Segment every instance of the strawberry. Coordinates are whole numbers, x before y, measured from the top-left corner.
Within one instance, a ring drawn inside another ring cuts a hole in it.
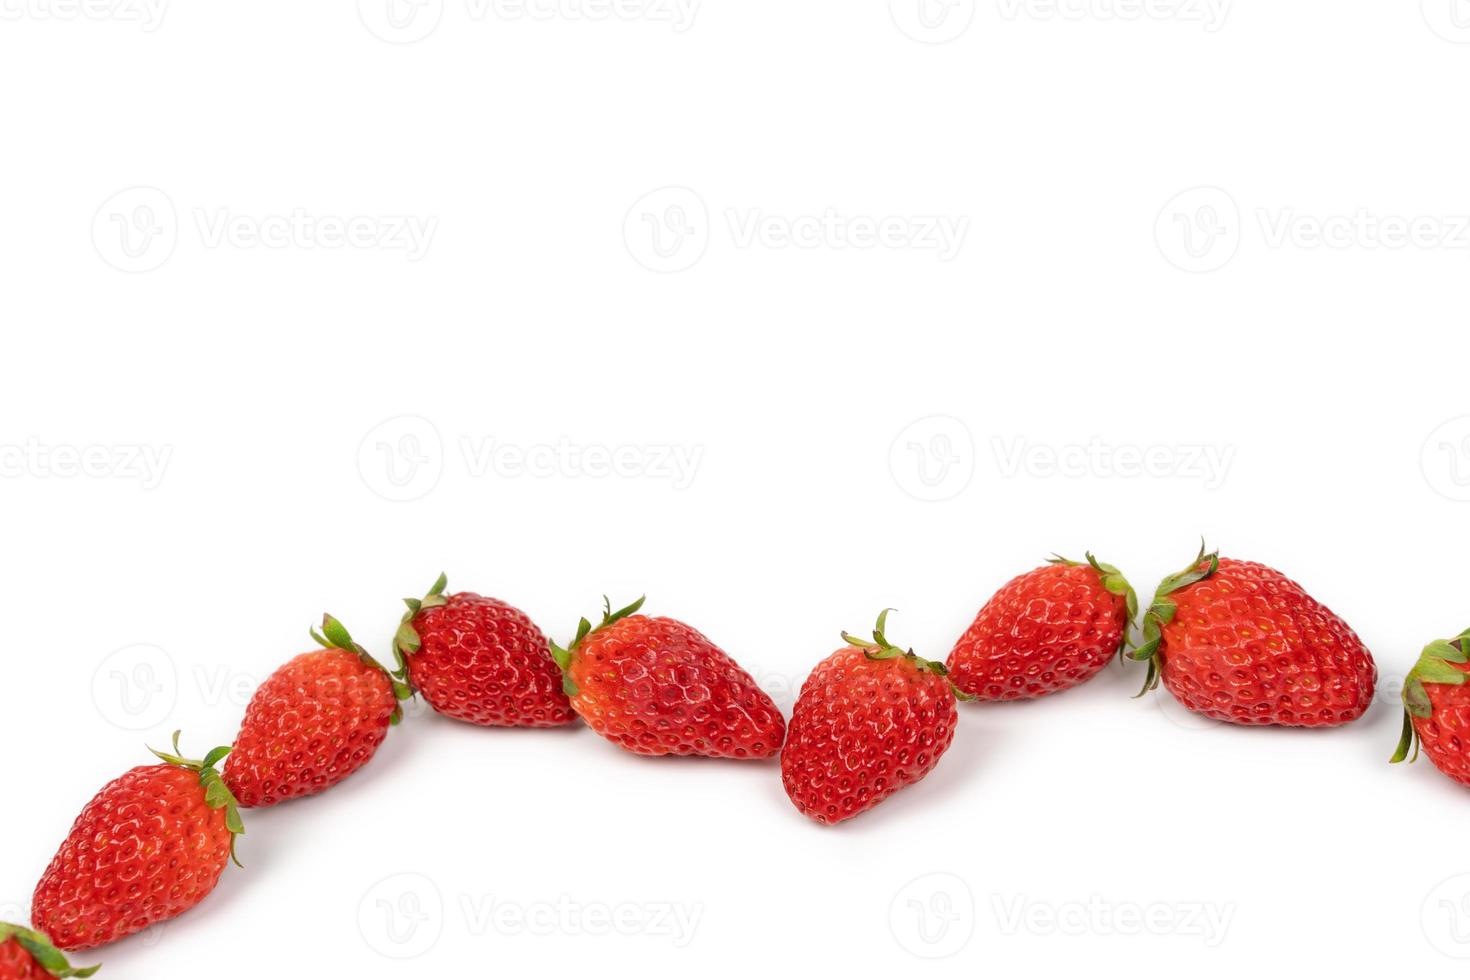
[[[643,599],[615,612],[605,598],[602,622],[595,628],[582,618],[575,637],[565,649],[552,643],[552,654],[564,673],[564,683],[572,708],[599,734],[631,752],[649,756],[688,755],[737,759],[772,758],[780,749],[785,735],[785,720],[778,708],[747,672],[697,630],[676,620],[635,615],[644,603]]]
[[[254,694],[221,776],[241,807],[261,807],[321,792],[349,776],[370,760],[385,738],[390,725],[400,721],[399,699],[409,697],[408,689],[358,645],[339,621],[327,614],[319,632],[313,628],[310,635],[323,648],[298,655],[274,672]]]
[[[1260,564],[1208,555],[1202,549],[1193,565],[1163,580],[1143,621],[1143,644],[1128,655],[1150,665],[1142,694],[1156,687],[1159,680],[1186,708],[1217,720],[1239,724],[1323,727],[1347,723],[1363,715],[1373,695],[1377,674],[1373,656],[1346,623],[1280,572]]]
[[[64,978],[81,978],[93,976],[100,967],[72,968],[65,957],[44,934],[15,925],[0,922],[0,980],[41,980],[45,977]]]
[[[481,726],[552,727],[575,721],[545,636],[523,612],[499,600],[467,592],[444,595],[448,579],[442,574],[423,599],[405,599],[408,610],[393,641],[400,660],[399,678],[409,682],[438,713]]]
[[[1434,766],[1455,781],[1470,786],[1470,688],[1465,685],[1470,666],[1470,629],[1451,639],[1437,641],[1426,647],[1405,681],[1402,692],[1404,722],[1401,740],[1391,761],[1397,763],[1407,758],[1412,745],[1414,761],[1421,746]]]
[[[886,637],[887,609],[879,615],[870,642],[842,632],[846,645],[818,664],[804,682],[793,712],[788,738],[781,755],[782,781],[788,795],[801,812],[821,824],[835,824],[869,810],[894,793],[925,778],[952,743],[958,718],[957,699],[970,697],[956,692],[944,664],[925,660],[890,643]]]
[[[1123,648],[1129,626],[1137,612],[1137,597],[1116,566],[1101,564],[1089,552],[1086,564],[1056,557],[1048,564],[1013,578],[986,603],[950,653],[947,663],[954,686],[982,701],[997,701],[1038,697],[1075,686],[1097,674]]]
[[[229,746],[213,749],[201,762],[180,757],[176,731],[171,754],[154,751],[164,764],[138,767],[107,784],[83,809],[37,886],[32,900],[33,922],[63,950],[83,949],[111,942],[182,914],[200,902],[216,885],[227,863],[233,858],[235,838],[243,832],[236,802],[214,766],[230,752]]]

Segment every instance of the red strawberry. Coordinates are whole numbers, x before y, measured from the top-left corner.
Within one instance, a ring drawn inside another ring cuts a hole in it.
[[[1451,639],[1437,641],[1426,647],[1406,679],[1402,693],[1405,710],[1402,737],[1391,762],[1404,761],[1412,745],[1415,760],[1421,746],[1435,767],[1455,781],[1470,786],[1470,688],[1465,685],[1470,666],[1470,629]]]
[[[1122,647],[1137,607],[1136,594],[1116,567],[1099,563],[1089,552],[1086,564],[1057,557],[1051,563],[1013,578],[987,602],[950,653],[947,663],[953,683],[958,689],[985,701],[1033,698],[1075,686],[1097,674]]]
[[[233,854],[235,837],[243,832],[235,800],[214,767],[231,750],[228,746],[214,749],[200,762],[180,757],[177,731],[173,740],[174,754],[154,752],[165,764],[137,767],[105,786],[83,809],[37,886],[32,900],[33,922],[63,950],[83,949],[114,941],[186,912],[212,891]]]
[[[943,664],[924,660],[893,645],[885,638],[887,609],[878,618],[871,643],[844,632],[841,637],[849,644],[819,663],[803,685],[792,715],[789,735],[781,756],[782,780],[788,796],[801,812],[822,824],[834,824],[865,812],[902,788],[918,782],[932,770],[953,740],[958,715],[956,691]]]
[[[48,936],[16,925],[0,922],[0,980],[42,980],[46,977],[63,978],[84,978],[95,974],[100,967],[72,968],[63,954],[53,946]]]
[[[1163,580],[1144,619],[1143,644],[1128,656],[1150,662],[1144,692],[1154,688],[1161,677],[1166,688],[1188,709],[1218,720],[1237,724],[1323,727],[1347,723],[1363,715],[1373,695],[1377,674],[1372,655],[1345,622],[1306,593],[1301,586],[1265,565],[1204,554],[1204,549],[1190,567]]]
[[[467,592],[444,596],[447,580],[442,574],[424,599],[404,599],[409,609],[393,641],[403,666],[398,676],[410,683],[438,713],[481,726],[550,727],[567,724],[576,719],[565,696],[556,664],[551,660],[547,638],[524,613],[502,601]]]
[[[261,807],[321,792],[346,778],[369,761],[385,739],[388,728],[400,719],[399,699],[409,697],[407,686],[397,681],[353,639],[339,620],[324,615],[321,632],[310,631],[322,649],[296,656],[271,675],[253,695],[222,776],[241,807]]]
[[[635,615],[645,601],[641,599],[616,613],[605,600],[603,621],[594,629],[584,617],[575,637],[566,649],[552,645],[553,655],[565,674],[565,688],[573,708],[599,734],[634,753],[653,756],[688,755],[738,759],[766,759],[779,752],[785,733],[785,719],[770,698],[739,665],[698,631],[676,620]]]

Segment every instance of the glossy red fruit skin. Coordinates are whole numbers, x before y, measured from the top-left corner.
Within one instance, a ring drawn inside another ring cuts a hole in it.
[[[669,618],[632,615],[592,632],[575,651],[568,674],[578,690],[570,703],[594,731],[631,752],[652,756],[676,755],[739,759],[768,759],[780,751],[785,735],[785,719],[772,700],[733,659],[691,626]]]
[[[370,760],[384,740],[398,705],[389,676],[381,669],[367,664],[354,652],[331,648],[304,653],[285,663],[260,686],[246,709],[245,719],[221,775],[241,807],[263,807],[323,791],[346,778]]]
[[[136,767],[105,786],[83,809],[37,886],[32,899],[32,918],[37,929],[49,935],[58,949],[77,950],[112,942],[184,913],[213,890],[230,857],[231,841],[224,810],[208,807],[198,774],[170,764]]]
[[[1429,718],[1412,717],[1414,728],[1419,738],[1421,751],[1428,756],[1433,765],[1443,773],[1461,784],[1470,785],[1470,686],[1424,683],[1424,690],[1430,701],[1431,713]],[[1452,664],[1457,668],[1470,674],[1470,665]]]
[[[802,686],[781,758],[783,786],[799,811],[821,824],[834,824],[867,811],[897,791],[926,777],[953,741],[958,718],[957,701],[947,678],[918,668],[902,657],[872,660],[863,649],[846,646],[819,663]]]
[[[1174,592],[1169,598],[1178,606],[1172,621],[1162,627],[1161,678],[1166,688],[1187,708],[1217,720],[1237,724],[1327,728],[1360,718],[1370,704],[1377,678],[1376,666],[1370,653],[1349,625],[1280,572],[1255,562],[1221,559],[1214,575]]]
[[[0,980],[52,980],[51,975],[39,965],[28,951],[13,938],[0,943]]]
[[[1050,564],[1025,573],[1009,581],[985,605],[951,651],[947,663],[954,686],[984,702],[1035,698],[1075,686],[1094,676],[1118,653],[1128,624],[1127,598],[1107,591],[1098,572],[1089,565]]]
[[[525,613],[497,599],[464,592],[448,596],[446,604],[421,610],[411,621],[422,643],[418,651],[406,657],[410,682],[439,714],[481,726],[552,727],[572,723],[576,717],[563,690],[561,672],[552,659],[547,639]]]

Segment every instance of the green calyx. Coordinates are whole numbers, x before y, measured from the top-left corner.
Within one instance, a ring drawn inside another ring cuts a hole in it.
[[[323,648],[340,650],[355,654],[365,664],[380,671],[389,678],[394,695],[399,702],[412,697],[412,689],[393,672],[389,670],[351,637],[350,633],[341,622],[329,614],[324,614],[320,629],[312,628],[309,635]],[[402,719],[402,707],[395,707],[390,723],[396,726]]]
[[[196,773],[205,792],[205,803],[212,808],[224,811],[226,827],[231,833],[230,852],[231,860],[238,866],[242,866],[235,855],[235,845],[237,837],[245,832],[235,797],[228,788],[215,767],[221,761],[232,751],[232,746],[223,746],[212,749],[201,761],[182,757],[179,746],[180,731],[174,731],[172,738],[173,753],[167,753],[149,748],[154,755],[166,763]]]
[[[886,618],[893,609],[883,609],[878,616],[870,641],[845,631],[841,633],[842,639],[852,647],[862,650],[867,658],[876,661],[902,659],[920,671],[934,674],[948,679],[949,671],[944,663],[918,657],[911,648],[906,650],[891,643],[886,636]],[[959,700],[975,700],[974,696],[962,692],[950,681],[948,685]]]
[[[447,586],[447,576],[442,572],[423,598],[405,598],[406,611],[395,634],[392,645],[397,661],[397,669],[393,675],[403,686],[410,698],[415,693],[411,685],[408,669],[408,659],[421,649],[421,637],[413,625],[413,621],[422,611],[447,605],[448,599],[445,592]]]
[[[1415,718],[1426,719],[1432,715],[1432,706],[1425,688],[1426,683],[1459,686],[1466,684],[1467,672],[1455,664],[1470,664],[1470,628],[1449,640],[1437,640],[1425,647],[1416,663],[1407,676],[1402,691],[1404,714],[1401,738],[1390,762],[1416,761],[1419,751],[1419,737],[1413,723]]]
[[[1123,574],[1116,566],[1099,562],[1091,552],[1086,552],[1086,562],[1078,562],[1056,554],[1048,561],[1052,564],[1076,567],[1085,564],[1090,566],[1097,572],[1104,587],[1111,594],[1124,597],[1126,601],[1127,622],[1117,652],[1120,659],[1129,646],[1129,629],[1137,617],[1138,603],[1136,592]]]
[[[549,645],[552,656],[563,675],[563,690],[570,697],[575,697],[580,691],[570,676],[570,671],[573,655],[588,636],[638,612],[646,601],[646,596],[641,596],[634,602],[618,610],[613,610],[609,599],[605,594],[602,620],[594,627],[585,616],[580,619],[575,636],[567,646],[563,647],[552,641]]]
[[[56,948],[45,934],[13,924],[0,922],[0,945],[13,939],[50,975],[57,978],[83,978],[92,976],[100,969],[100,965],[83,968],[72,968],[64,954]]]
[[[1218,551],[1208,553],[1202,540],[1199,554],[1187,568],[1165,578],[1157,588],[1153,602],[1143,616],[1142,643],[1125,654],[1133,660],[1147,662],[1148,670],[1143,686],[1136,697],[1140,697],[1158,686],[1162,665],[1159,651],[1163,627],[1172,621],[1177,612],[1177,603],[1170,597],[1175,593],[1208,578],[1217,572],[1220,560]]]

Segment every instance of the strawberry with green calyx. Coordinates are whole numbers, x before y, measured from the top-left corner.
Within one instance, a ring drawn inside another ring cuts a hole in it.
[[[922,658],[891,643],[886,636],[887,609],[880,614],[870,642],[845,632],[841,636],[848,645],[819,663],[804,683],[793,712],[788,737],[781,754],[782,784],[796,808],[821,824],[835,824],[869,810],[894,793],[925,778],[952,743],[958,718],[957,698],[968,698],[951,683],[946,665]]]
[[[605,596],[602,621],[595,627],[583,617],[573,639],[565,648],[552,643],[552,656],[563,673],[563,688],[572,707],[595,732],[631,752],[649,756],[688,755],[734,759],[765,759],[778,753],[785,736],[785,720],[773,701],[737,663],[697,630],[674,619],[641,615],[643,598],[615,612]]]
[[[1221,557],[1202,548],[1193,565],[1163,580],[1142,623],[1142,644],[1128,655],[1150,665],[1141,695],[1161,683],[1185,708],[1216,720],[1240,725],[1273,725],[1314,728],[1340,725],[1361,717],[1371,702],[1378,676],[1373,656],[1349,625],[1281,572],[1258,563]]]
[[[1129,628],[1137,612],[1137,598],[1127,580],[1115,566],[1102,564],[1089,552],[1085,563],[1054,556],[1049,563],[1010,579],[981,609],[946,659],[955,687],[987,702],[1034,698],[1068,689],[1093,677],[1126,648]]]
[[[173,753],[153,752],[163,764],[136,767],[103,787],[83,809],[37,885],[32,900],[32,922],[62,950],[78,950],[112,942],[182,914],[197,905],[214,889],[233,856],[236,837],[244,832],[235,799],[214,767],[232,750],[227,745],[214,749],[201,760],[183,758],[178,746],[179,732],[173,734]]]
[[[403,600],[408,607],[393,640],[399,666],[398,675],[439,714],[477,725],[511,727],[550,727],[569,724],[577,719],[563,691],[560,673],[551,657],[548,639],[525,613],[503,601],[469,592],[446,594],[447,577],[441,574],[424,598]]]
[[[412,695],[409,689],[355,641],[340,621],[325,614],[320,628],[309,631],[321,649],[300,654],[276,670],[253,695],[222,776],[242,807],[262,807],[321,792],[355,772],[369,761],[385,739],[389,727],[402,719],[400,701]]]
[[[72,968],[63,953],[55,947],[45,934],[16,925],[0,922],[0,980],[41,980],[43,975],[61,979],[91,977],[101,967]]]
[[[1219,551],[1206,554],[1206,546],[1202,540],[1199,554],[1190,566],[1165,578],[1158,587],[1153,601],[1144,615],[1142,629],[1142,643],[1126,653],[1130,659],[1148,663],[1144,684],[1137,697],[1156,689],[1161,675],[1162,661],[1159,652],[1165,626],[1172,622],[1178,611],[1177,603],[1170,597],[1174,593],[1209,577],[1217,571],[1219,566]]]
[[[1404,718],[1401,738],[1391,762],[1416,761],[1421,747],[1436,768],[1457,782],[1470,785],[1470,687],[1465,684],[1470,666],[1470,628],[1451,639],[1436,641],[1426,646],[1405,681],[1402,691]]]

